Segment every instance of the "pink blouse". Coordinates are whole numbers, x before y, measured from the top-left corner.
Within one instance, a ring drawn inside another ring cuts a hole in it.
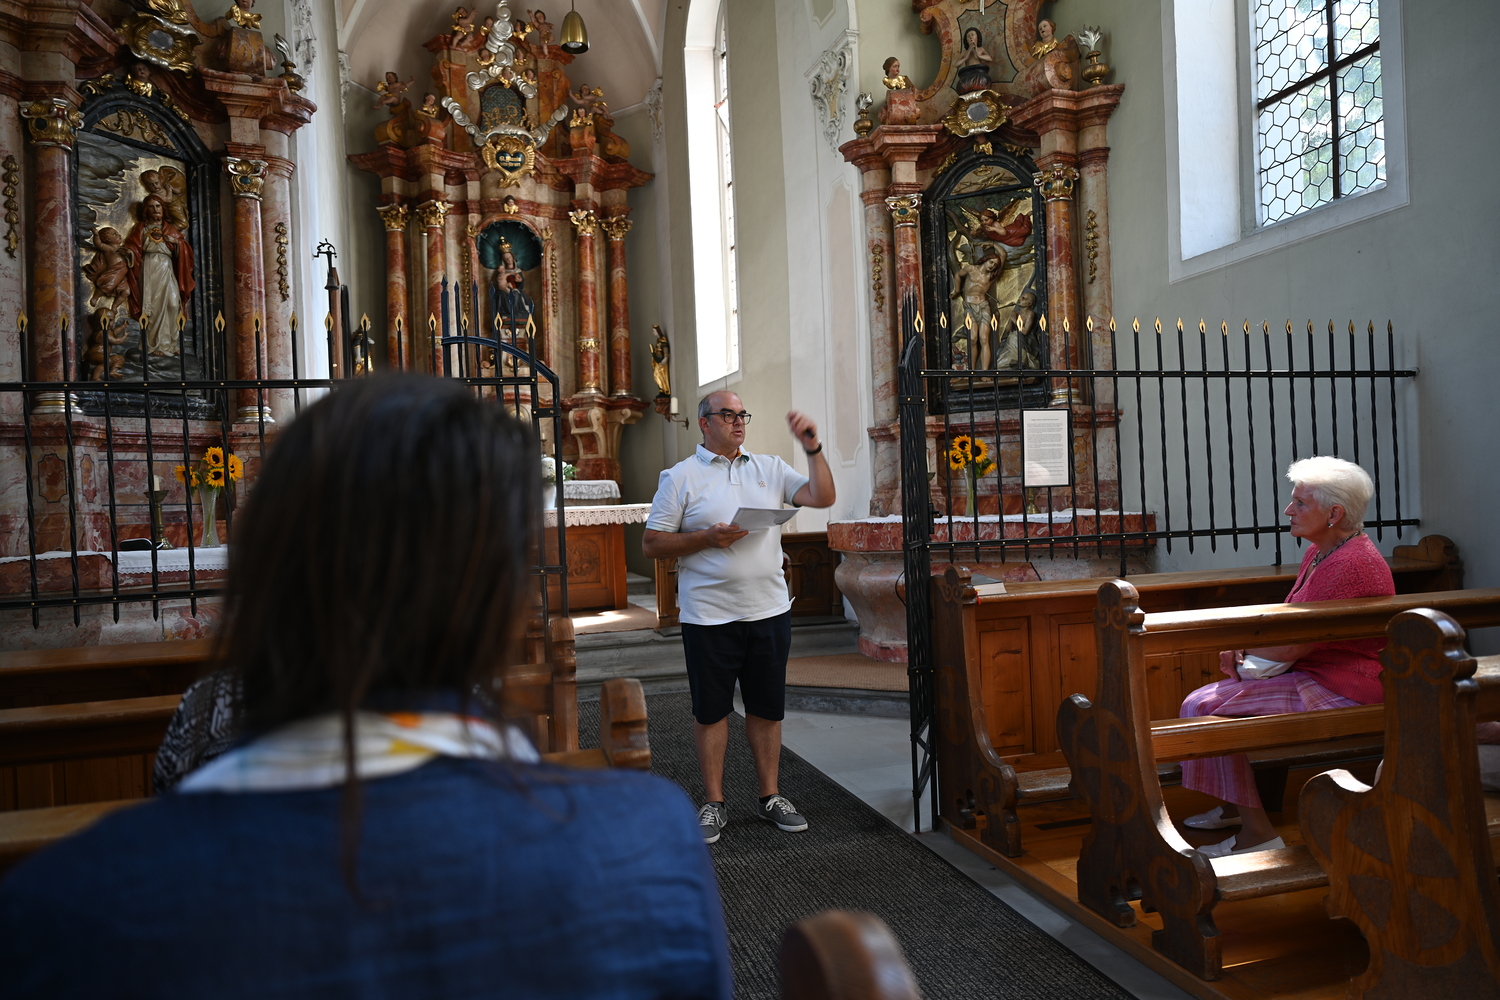
[[[1298,577],[1287,599],[1288,603],[1335,600],[1395,595],[1394,581],[1388,565],[1367,535],[1360,533],[1341,545],[1314,568],[1310,566],[1318,549],[1310,544],[1304,555]],[[1294,669],[1310,676],[1328,690],[1362,704],[1375,704],[1383,701],[1383,689],[1379,676],[1382,667],[1377,656],[1386,644],[1386,638],[1376,638],[1314,644],[1313,651],[1296,662]]]

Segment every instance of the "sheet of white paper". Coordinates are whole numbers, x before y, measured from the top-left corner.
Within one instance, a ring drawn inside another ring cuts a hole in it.
[[[732,522],[745,531],[755,531],[786,523],[798,512],[798,508],[781,509],[739,508]]]

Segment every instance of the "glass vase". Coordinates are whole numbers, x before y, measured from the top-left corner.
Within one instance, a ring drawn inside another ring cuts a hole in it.
[[[974,517],[977,511],[977,479],[974,468],[970,466],[965,471],[967,490],[965,502],[965,516]]]
[[[216,511],[219,489],[210,487],[199,487],[199,493],[200,501],[204,522],[201,547],[206,548],[218,547],[220,543],[217,531],[217,522]]]

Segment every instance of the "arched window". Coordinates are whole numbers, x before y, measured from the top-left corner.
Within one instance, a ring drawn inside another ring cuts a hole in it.
[[[694,0],[689,12],[684,60],[688,109],[689,184],[692,222],[698,384],[703,387],[735,373],[740,369],[736,248],[727,35],[727,4],[719,0]]]

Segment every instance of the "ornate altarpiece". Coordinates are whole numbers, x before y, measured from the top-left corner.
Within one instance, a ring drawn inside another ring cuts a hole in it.
[[[386,233],[387,363],[439,371],[455,362],[432,344],[432,332],[444,315],[445,288],[457,287],[460,313],[480,333],[523,334],[539,358],[560,375],[568,419],[564,449],[585,479],[620,479],[619,444],[623,427],[638,420],[646,404],[633,393],[624,237],[631,226],[626,192],[652,179],[628,163],[629,145],[615,133],[603,90],[583,84],[575,91],[565,69],[574,59],[557,45],[553,26],[537,14],[522,20],[502,1],[491,16],[459,7],[451,29],[424,43],[433,58],[430,84],[416,85],[389,72],[376,88],[390,117],[375,130],[375,150],[350,156],[351,163],[382,178],[378,210]]]
[[[316,112],[291,61],[271,58],[251,0],[237,0],[224,15],[205,22],[187,0],[123,0],[46,4],[0,0],[0,41],[35,56],[0,70],[0,166],[4,172],[8,235],[4,254],[27,265],[0,269],[0,365],[16,379],[69,388],[33,392],[23,413],[12,395],[0,417],[0,488],[31,500],[32,525],[22,504],[0,511],[0,556],[51,550],[109,551],[119,530],[148,522],[144,496],[160,478],[169,535],[188,501],[169,464],[217,443],[237,453],[253,471],[263,444],[293,409],[288,392],[241,389],[203,391],[201,381],[289,377],[292,372],[288,235],[291,231],[289,137]],[[130,387],[147,379],[155,386],[147,419],[144,395]],[[161,389],[171,379],[200,385],[172,394]],[[111,382],[108,421],[102,393],[86,386]]]

